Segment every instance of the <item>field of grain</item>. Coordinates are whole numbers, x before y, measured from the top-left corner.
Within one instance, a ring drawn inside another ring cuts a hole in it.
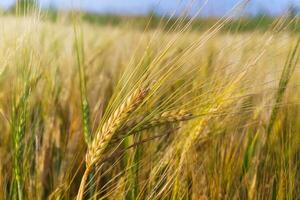
[[[80,21],[79,15],[72,18],[62,16],[55,22],[45,20],[41,17],[16,17],[7,15],[0,18],[0,199],[106,199],[110,200],[161,199],[300,199],[300,98],[299,81],[300,75],[298,59],[300,54],[298,34],[283,30],[279,21],[271,30],[236,33],[219,31],[227,23],[223,21],[205,31],[194,31],[189,29],[189,24],[178,21],[169,26],[169,31],[162,27],[148,30],[136,29],[127,24],[123,26],[99,26]]]

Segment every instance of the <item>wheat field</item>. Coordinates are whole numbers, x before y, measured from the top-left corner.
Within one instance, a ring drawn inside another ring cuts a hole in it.
[[[111,200],[160,199],[292,199],[300,199],[300,98],[299,81],[300,75],[298,59],[300,54],[298,35],[285,29],[284,18],[277,20],[269,31],[225,32],[221,30],[227,20],[220,21],[206,31],[195,31],[189,28],[189,23],[178,20],[164,29],[164,23],[154,29],[138,29],[129,24],[121,26],[100,26],[82,21],[79,14],[71,15],[60,15],[56,22],[46,20],[38,13],[33,16],[21,16],[3,15],[0,19],[0,199],[107,199]]]

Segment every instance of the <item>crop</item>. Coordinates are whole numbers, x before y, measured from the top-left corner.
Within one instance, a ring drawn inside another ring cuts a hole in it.
[[[247,32],[226,32],[221,29],[228,25],[229,18],[217,21],[210,29],[198,31],[190,28],[192,22],[187,18],[165,21],[154,28],[146,26],[143,31],[134,24],[101,25],[84,22],[79,13],[58,13],[57,21],[51,21],[40,12],[24,16],[6,15],[0,16],[0,130],[0,199],[203,199],[300,199],[300,166],[299,67],[299,39],[296,33],[287,28],[290,18],[279,18],[263,33],[255,29]]]

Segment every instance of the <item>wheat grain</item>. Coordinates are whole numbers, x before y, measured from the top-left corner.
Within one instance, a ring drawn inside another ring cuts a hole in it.
[[[130,95],[124,103],[120,106],[117,109],[114,113],[102,127],[93,140],[91,145],[86,155],[86,170],[82,178],[81,184],[78,192],[77,199],[82,199],[83,197],[85,185],[88,176],[93,167],[100,161],[101,161],[103,153],[105,149],[109,143],[111,138],[127,119],[131,113],[137,109],[141,104],[148,93],[150,89],[146,88],[147,89],[138,89]]]
[[[91,166],[97,163],[100,159],[103,152],[110,140],[114,134],[122,125],[127,119],[130,114],[140,105],[147,94],[148,93],[148,89],[138,89],[131,95],[128,98],[114,113],[102,127],[101,131],[97,133],[90,147],[86,157],[86,162],[87,166]]]

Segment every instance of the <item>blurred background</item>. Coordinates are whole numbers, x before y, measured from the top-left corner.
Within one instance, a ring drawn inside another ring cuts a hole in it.
[[[200,16],[224,16],[234,7],[243,1],[235,0],[37,0],[38,4],[43,8],[47,9],[48,8],[63,10],[67,10],[78,9],[94,13],[126,15],[146,15],[153,12],[159,15],[169,15],[175,12],[180,13],[188,7],[190,7],[189,12],[190,15],[194,15],[201,8]],[[248,15],[261,15],[276,16],[281,15],[289,11],[298,12],[300,5],[300,0],[249,0],[243,14]],[[15,4],[17,0],[1,0],[0,5],[3,9],[7,10]],[[23,1],[31,1],[29,0],[18,0]]]
[[[186,23],[191,19],[192,22],[189,28],[199,31],[207,30],[213,26],[218,21],[228,19],[221,30],[233,32],[240,32],[257,30],[266,31],[272,29],[277,22],[283,17],[288,19],[284,25],[285,29],[296,32],[300,32],[300,18],[298,17],[300,12],[300,0],[0,0],[0,10],[2,16],[13,15],[21,16],[34,13],[41,11],[43,19],[56,22],[64,20],[71,21],[71,16],[73,11],[80,12],[83,20],[89,23],[98,25],[127,26],[134,28],[144,29],[146,26],[151,29],[159,28],[168,30],[178,17],[184,17],[182,22]]]

